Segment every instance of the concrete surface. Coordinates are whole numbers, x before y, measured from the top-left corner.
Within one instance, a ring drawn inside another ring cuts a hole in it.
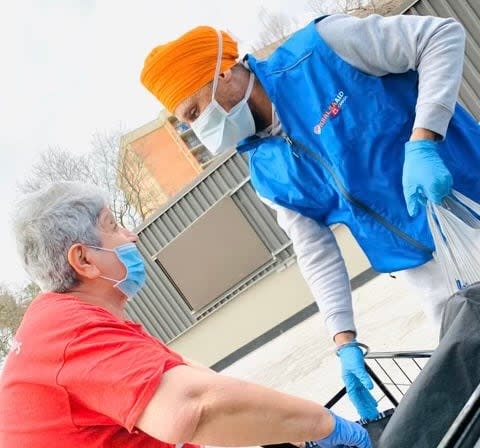
[[[222,373],[245,379],[305,398],[325,403],[342,387],[339,365],[323,324],[321,315],[317,313],[270,342],[257,349],[225,369]],[[421,310],[421,301],[398,279],[393,279],[386,275],[381,275],[354,291],[354,306],[356,311],[359,340],[369,345],[372,351],[388,351],[430,349],[435,347],[438,339],[437,332],[427,321]],[[349,418],[357,419],[356,414],[346,399],[342,401],[334,410]],[[390,407],[386,401],[382,399],[381,408]],[[375,389],[375,397],[380,398],[381,392]]]

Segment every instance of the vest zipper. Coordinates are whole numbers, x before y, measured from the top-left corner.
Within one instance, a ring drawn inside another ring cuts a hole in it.
[[[299,156],[295,151],[295,147],[299,148],[308,155],[319,162],[322,166],[332,177],[341,195],[351,203],[368,214],[374,219],[400,238],[422,251],[427,252],[431,255],[431,249],[416,240],[389,222],[380,214],[376,212],[362,202],[357,199],[346,189],[337,175],[322,157],[312,151],[302,143],[293,140],[287,135],[283,136],[283,137],[290,147],[294,155],[299,158]]]

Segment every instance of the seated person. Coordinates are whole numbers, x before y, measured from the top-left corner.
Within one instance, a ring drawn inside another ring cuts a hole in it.
[[[291,396],[254,384],[219,374],[205,367],[194,365],[150,335],[139,324],[126,320],[125,304],[141,287],[146,278],[142,257],[136,247],[137,235],[117,225],[102,192],[91,186],[69,182],[53,184],[27,196],[18,204],[14,226],[20,256],[29,275],[44,291],[30,305],[18,330],[0,380],[0,446],[9,448],[131,447],[164,447],[189,443],[231,446],[271,444],[287,441],[316,440],[320,447],[332,447],[341,444],[363,448],[370,448],[368,436],[362,427],[332,414],[319,404]]]

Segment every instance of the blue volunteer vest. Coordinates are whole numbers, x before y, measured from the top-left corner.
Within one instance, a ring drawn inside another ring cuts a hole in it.
[[[431,259],[434,246],[424,210],[414,219],[408,215],[402,190],[402,171],[404,159],[404,145],[412,132],[418,88],[418,74],[412,71],[380,77],[365,74],[340,58],[319,36],[315,21],[296,33],[266,60],[259,61],[249,54],[247,62],[275,107],[285,135],[263,138],[253,137],[242,142],[237,149],[242,152],[248,151],[252,185],[260,195],[276,203],[327,225],[342,223],[348,226],[375,270],[384,273],[415,267]],[[449,126],[446,139],[439,144],[439,153],[453,176],[455,189],[480,203],[480,125],[458,104]]]

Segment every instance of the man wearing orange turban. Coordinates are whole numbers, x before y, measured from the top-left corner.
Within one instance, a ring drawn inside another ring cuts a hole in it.
[[[256,98],[263,98],[263,106],[271,109],[271,105],[258,84],[255,86],[253,73],[237,61],[238,55],[237,43],[227,34],[206,26],[202,26],[189,31],[176,40],[153,49],[147,58],[141,76],[141,81],[168,110],[189,123],[202,142],[215,155],[233,146],[239,141],[253,134],[258,126],[247,101]],[[259,127],[266,126],[267,122],[261,122]],[[197,121],[201,111],[203,116]],[[223,127],[219,133],[218,126]]]
[[[480,185],[471,167],[480,167],[480,129],[475,120],[456,102],[462,74],[465,36],[463,29],[454,19],[413,16],[384,17],[373,15],[363,19],[342,15],[333,15],[316,20],[294,34],[267,59],[260,62],[250,54],[238,63],[237,45],[228,35],[208,27],[199,27],[173,41],[155,48],[146,59],[141,78],[143,84],[164,106],[192,128],[204,145],[215,154],[232,147],[249,154],[251,182],[262,200],[276,210],[278,222],[292,240],[300,268],[325,318],[326,325],[336,344],[348,395],[363,419],[377,416],[376,402],[368,391],[373,385],[364,365],[361,347],[356,338],[349,279],[343,259],[329,226],[338,223],[347,225],[377,272],[401,272],[416,285],[421,285],[428,313],[438,322],[447,296],[439,266],[432,260],[433,242],[426,219],[425,199],[439,204],[450,193],[453,182],[456,190],[480,203]]]

